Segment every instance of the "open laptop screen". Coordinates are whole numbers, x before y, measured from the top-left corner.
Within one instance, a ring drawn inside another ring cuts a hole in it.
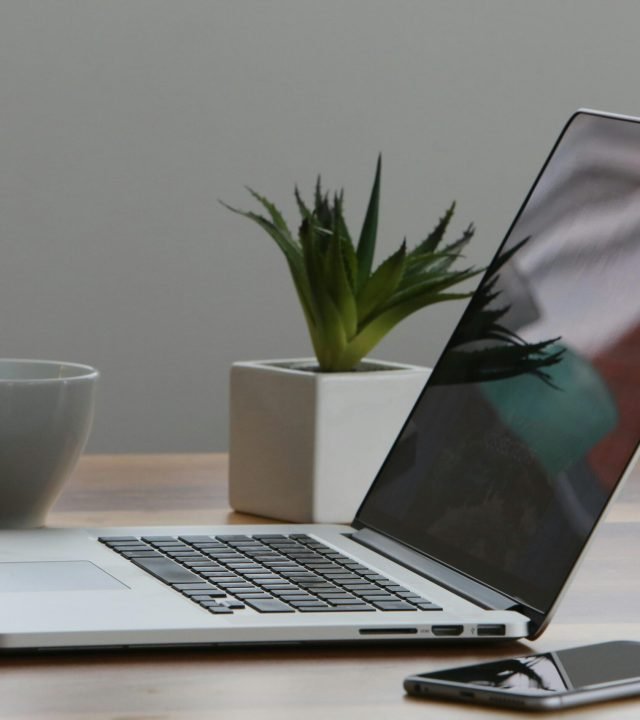
[[[468,307],[357,515],[356,524],[377,530],[544,612],[550,608],[638,445],[640,434],[640,123],[582,112],[573,116]]]

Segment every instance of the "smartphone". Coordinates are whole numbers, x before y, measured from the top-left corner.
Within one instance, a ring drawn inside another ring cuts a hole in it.
[[[422,698],[446,699],[526,710],[554,710],[640,694],[640,642],[626,641],[615,641],[496,661],[409,676],[404,680],[404,687],[408,694]]]

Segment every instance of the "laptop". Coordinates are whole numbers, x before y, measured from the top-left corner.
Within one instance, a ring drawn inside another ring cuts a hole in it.
[[[485,641],[538,636],[546,627],[597,526],[633,464],[640,435],[640,119],[581,110],[570,118],[478,287],[351,525],[283,525],[62,529],[0,532],[0,646],[3,650],[111,647],[398,641]]]

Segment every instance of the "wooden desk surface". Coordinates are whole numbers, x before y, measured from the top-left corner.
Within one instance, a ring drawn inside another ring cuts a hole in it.
[[[66,654],[0,658],[0,718],[151,720],[224,718],[230,720],[269,718],[281,720],[313,720],[341,718],[375,720],[484,717],[524,717],[521,713],[415,700],[404,696],[401,683],[406,674],[469,662],[612,639],[640,639],[640,574],[637,567],[640,542],[640,472],[635,472],[603,527],[553,623],[536,643],[510,643],[503,646],[431,648],[426,646],[295,649],[180,650]],[[228,510],[226,496],[226,455],[125,455],[84,457],[49,517],[49,525],[65,526],[236,523],[257,520]],[[640,699],[583,708],[563,713],[563,717],[600,718],[639,718]]]

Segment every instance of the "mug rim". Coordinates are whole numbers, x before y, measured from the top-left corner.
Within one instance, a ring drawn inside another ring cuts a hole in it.
[[[78,380],[94,380],[98,378],[101,373],[95,368],[85,364],[63,361],[23,358],[0,358],[0,370],[4,364],[51,366],[68,369],[77,371],[77,373],[63,377],[5,378],[0,374],[0,384],[10,383],[15,384],[62,382]]]

